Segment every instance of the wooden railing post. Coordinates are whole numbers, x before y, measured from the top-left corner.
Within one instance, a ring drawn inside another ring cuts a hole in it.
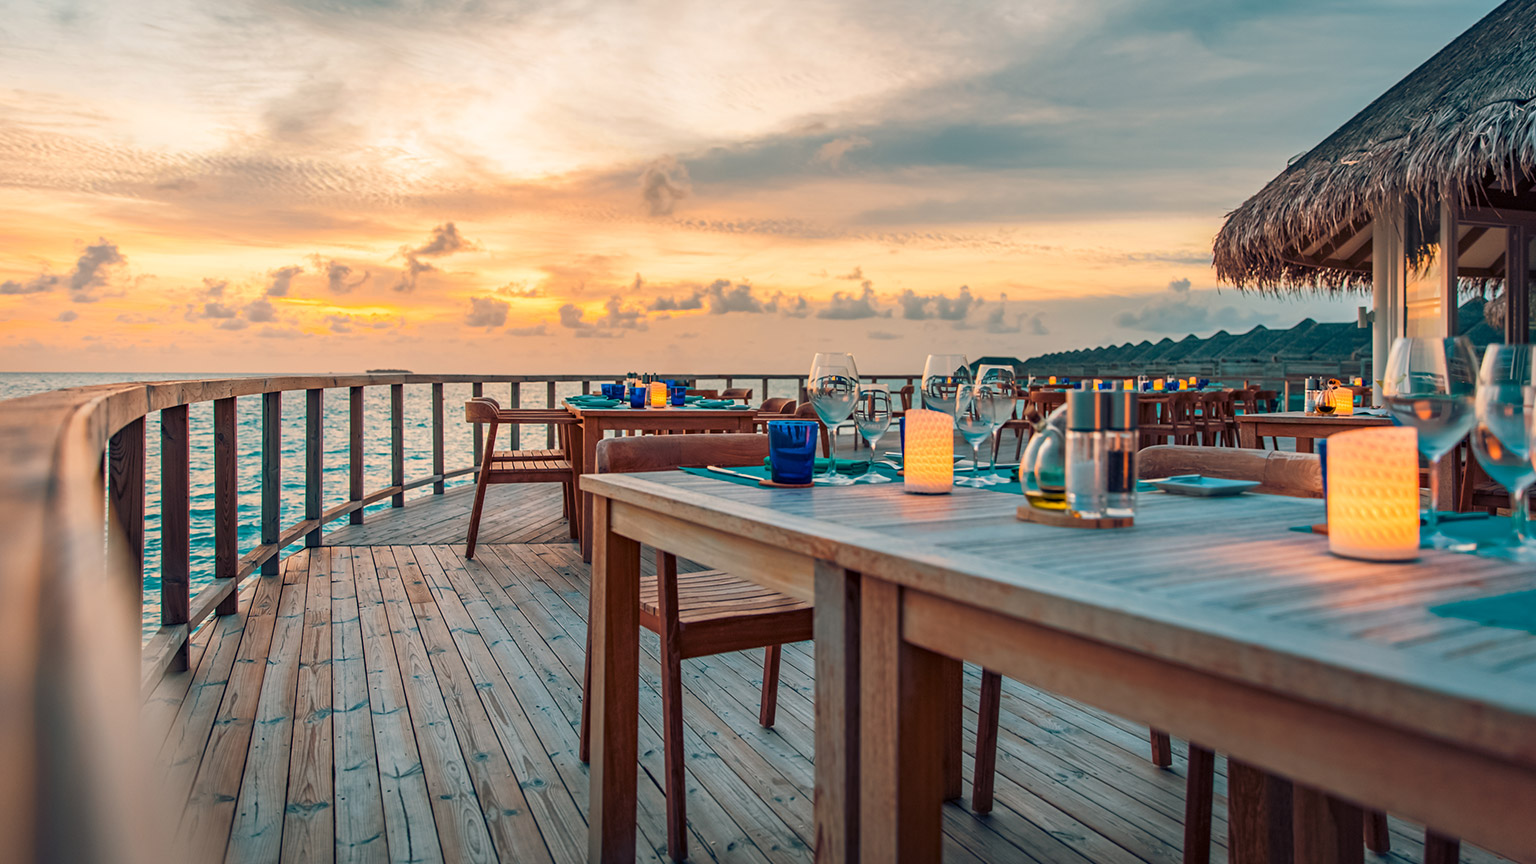
[[[481,464],[483,448],[482,423],[473,423],[471,428],[473,455],[473,465],[477,467]],[[475,381],[472,385],[472,397],[481,397],[483,393],[483,384]]]
[[[364,523],[364,515],[361,503],[364,497],[364,387],[354,385],[350,390],[349,458],[350,466],[349,501],[356,504],[357,508],[349,514],[349,524],[360,525]]]
[[[238,470],[237,415],[235,398],[229,397],[214,401],[214,483],[215,579],[235,579],[239,559],[238,542]],[[215,612],[219,615],[235,614],[238,610],[238,590],[232,590],[217,606]]]
[[[583,395],[590,394],[590,381],[584,380],[581,383],[581,391]]]
[[[143,577],[145,449],[145,425],[142,417],[126,425],[110,438],[108,474],[111,509],[120,528],[128,558],[131,595],[138,601],[133,608],[138,609],[143,597]],[[132,623],[135,629],[142,626],[137,614]]]
[[[281,392],[263,393],[262,431],[261,535],[262,545],[275,545],[279,542],[281,529],[280,512],[281,484]],[[272,554],[262,563],[261,572],[263,576],[273,576],[279,573],[279,550],[273,550]]]
[[[403,384],[392,384],[391,389],[391,486],[398,488],[404,485],[403,440],[403,423],[404,401]],[[391,497],[391,506],[397,508],[404,506],[404,492],[402,488]]]
[[[161,595],[162,625],[185,625],[190,617],[190,534],[189,501],[190,486],[188,424],[188,409],[184,404],[161,410]],[[183,638],[168,668],[172,671],[185,671],[188,667],[188,640]]]
[[[323,389],[313,388],[306,391],[305,492],[305,520],[315,520],[316,526],[305,534],[305,547],[310,548],[321,546],[322,531],[318,521],[321,515],[323,496],[323,466],[324,440],[322,423],[323,401]]]
[[[547,407],[554,409],[557,404],[556,383],[553,379],[547,382]],[[556,427],[553,423],[546,426],[546,448],[553,449],[556,445]]]
[[[759,392],[759,404],[768,398],[769,386],[769,378],[765,376],[761,380],[761,389]]]
[[[444,426],[444,385],[440,382],[432,384],[432,418],[433,474],[438,478],[433,485],[433,494],[440,495],[444,493],[445,486],[443,476],[446,472],[445,465]]]
[[[508,425],[508,447],[513,450],[522,449],[520,424],[513,423]],[[510,383],[509,401],[509,409],[516,409],[521,407],[520,392],[520,382],[514,381]]]

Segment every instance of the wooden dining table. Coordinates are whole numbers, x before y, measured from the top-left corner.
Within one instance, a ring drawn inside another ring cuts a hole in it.
[[[576,477],[595,470],[597,444],[607,433],[629,431],[671,433],[725,432],[753,432],[757,410],[749,406],[727,409],[708,409],[689,406],[635,409],[627,407],[603,408],[584,408],[569,402],[565,405],[578,421],[572,430],[570,445],[570,460]],[[577,496],[580,521],[578,531],[582,548],[583,560],[591,562],[592,553],[590,496],[584,492]]]
[[[968,488],[937,496],[904,495],[900,485],[771,490],[673,471],[582,477],[593,506],[590,861],[633,862],[636,831],[640,552],[642,543],[815,602],[815,855],[820,862],[940,860],[942,802],[958,792],[958,673],[962,659],[1229,755],[1229,850],[1232,863],[1360,860],[1359,805],[1387,810],[1520,860],[1536,856],[1536,641],[1531,632],[1435,614],[1437,603],[1536,589],[1536,571],[1525,565],[1427,550],[1413,563],[1365,563],[1331,556],[1324,536],[1286,529],[1324,521],[1322,501],[1267,496],[1199,500],[1142,492],[1134,528],[1091,531],[1020,522],[1018,496]]]
[[[1270,437],[1295,437],[1297,452],[1310,453],[1314,451],[1315,440],[1348,430],[1392,425],[1391,419],[1384,416],[1358,414],[1327,416],[1296,411],[1243,414],[1236,417],[1239,428],[1239,442],[1241,447],[1258,448],[1263,438]]]

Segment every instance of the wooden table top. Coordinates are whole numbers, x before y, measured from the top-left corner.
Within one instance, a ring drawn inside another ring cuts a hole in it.
[[[772,491],[676,472],[582,477],[585,491],[770,546],[958,601],[1366,717],[1370,720],[1536,766],[1536,635],[1432,614],[1428,608],[1449,601],[1536,589],[1536,570],[1523,565],[1426,549],[1416,563],[1375,565],[1329,555],[1326,537],[1286,529],[1324,520],[1322,501],[1253,495],[1224,499],[1193,499],[1143,492],[1134,529],[1087,531],[1019,522],[1014,515],[1021,497],[961,487],[944,496],[906,496],[898,485]],[[777,583],[791,587],[804,577],[786,573]]]
[[[1359,414],[1341,415],[1331,415],[1310,414],[1300,411],[1281,412],[1242,414],[1235,418],[1240,423],[1259,423],[1283,425],[1287,424],[1294,425],[1321,423],[1338,423],[1342,425],[1369,426],[1392,426],[1391,418],[1384,416]]]

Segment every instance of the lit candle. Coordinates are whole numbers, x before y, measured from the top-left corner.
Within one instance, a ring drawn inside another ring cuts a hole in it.
[[[1354,392],[1352,389],[1340,387],[1335,389],[1334,397],[1335,401],[1335,416],[1352,415],[1354,404]]]
[[[1102,379],[1093,379],[1092,385],[1091,389],[1097,391],[1102,389],[1103,385]]]
[[[922,494],[943,494],[951,491],[953,481],[954,421],[949,414],[931,410],[913,409],[904,414],[903,472],[905,492]]]
[[[652,381],[649,386],[649,403],[651,407],[656,408],[666,407],[668,400],[668,389],[666,384],[661,381]]]
[[[1158,378],[1153,381],[1153,391],[1165,391],[1165,383],[1164,379]]]
[[[1051,385],[1057,385],[1057,380],[1056,376],[1050,376],[1048,383]]]
[[[1180,378],[1179,381],[1179,390],[1183,391],[1188,390],[1189,386],[1188,380]]]
[[[1381,561],[1404,561],[1419,556],[1419,501],[1417,432],[1412,426],[1361,429],[1336,434],[1328,438],[1327,514],[1330,552],[1345,557]]]
[[[1135,389],[1135,382],[1130,379],[1125,379],[1122,383],[1122,389],[1126,391],[1131,391]]]

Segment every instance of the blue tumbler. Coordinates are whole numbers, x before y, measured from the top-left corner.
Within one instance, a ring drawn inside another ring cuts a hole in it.
[[[818,423],[806,420],[776,420],[768,422],[770,475],[773,482],[784,485],[805,485],[811,483],[818,435]]]

